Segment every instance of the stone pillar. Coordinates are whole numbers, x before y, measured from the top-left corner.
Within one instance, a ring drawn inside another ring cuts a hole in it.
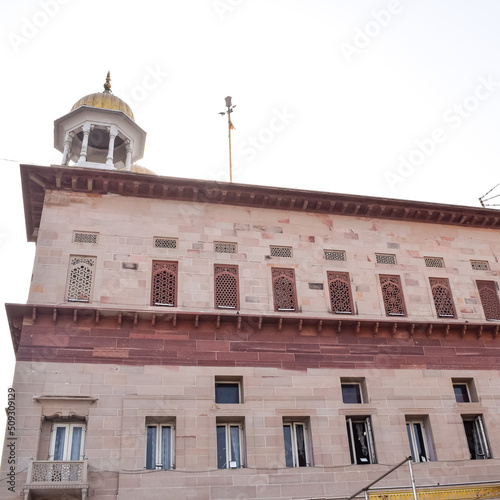
[[[71,151],[71,147],[74,136],[74,132],[67,132],[65,136],[64,149],[62,163],[62,165],[68,165],[71,156],[70,151]]]
[[[81,166],[82,165],[86,162],[89,136],[90,132],[93,127],[90,123],[85,123],[82,128],[84,135],[79,159],[77,165]]]
[[[131,141],[127,139],[126,144],[126,155],[125,170],[130,172],[131,168],[132,153],[133,149],[132,146]]]
[[[107,128],[107,129],[109,133],[109,142],[108,153],[106,163],[107,166],[113,166],[114,146],[115,139],[118,133],[118,130],[116,126],[112,125],[112,126]]]

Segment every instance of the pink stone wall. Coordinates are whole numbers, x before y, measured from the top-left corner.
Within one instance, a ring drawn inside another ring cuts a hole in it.
[[[349,272],[356,314],[363,319],[386,318],[378,274],[397,274],[401,279],[409,320],[431,320],[436,318],[428,277],[449,278],[459,321],[485,321],[475,280],[497,280],[500,267],[497,257],[500,251],[500,240],[496,230],[327,215],[225,206],[214,204],[186,203],[109,195],[103,196],[62,192],[47,192],[39,235],[29,302],[41,304],[62,304],[66,302],[69,255],[89,255],[97,258],[91,304],[107,307],[151,309],[151,268],[153,259],[179,261],[178,311],[214,310],[214,264],[235,264],[239,266],[240,310],[249,313],[270,313],[274,311],[271,282],[271,266],[295,268],[299,313],[331,316],[326,270]],[[98,244],[72,243],[72,235],[74,230],[98,232]],[[237,242],[238,254],[222,254],[213,252],[213,241]],[[178,238],[178,249],[154,248],[154,236]],[[292,246],[292,258],[270,257],[269,245]],[[323,249],[344,250],[348,259],[344,262],[324,260]],[[423,257],[443,257],[446,266],[442,269],[426,268]],[[396,254],[397,265],[375,263],[375,253]],[[471,268],[470,259],[488,260],[491,271],[478,271]]]

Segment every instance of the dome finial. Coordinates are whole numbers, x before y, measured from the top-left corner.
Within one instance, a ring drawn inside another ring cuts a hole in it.
[[[108,93],[111,92],[111,85],[110,72],[108,71],[106,78],[106,80],[103,86],[104,86],[104,92]]]

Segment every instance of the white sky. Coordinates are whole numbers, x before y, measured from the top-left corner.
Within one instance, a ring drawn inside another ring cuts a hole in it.
[[[3,0],[0,5],[0,52],[3,69],[0,88],[3,98],[0,125],[0,165],[4,186],[0,224],[0,252],[4,268],[0,302],[24,303],[27,298],[35,244],[26,242],[18,163],[59,164],[62,155],[53,148],[53,120],[67,113],[80,97],[101,90],[107,70],[111,71],[112,91],[132,105],[137,123],[148,132],[145,157],[139,163],[161,175],[220,180],[228,180],[227,120],[216,113],[225,110],[224,99],[229,94],[237,106],[231,118],[236,128],[233,134],[234,182],[478,206],[478,198],[500,181],[499,163],[500,109],[500,28],[500,2],[494,0],[146,0]],[[0,407],[7,404],[7,389],[12,379],[14,357],[4,310],[0,312]],[[397,172],[403,158],[414,163]],[[417,153],[417,140],[429,154]]]

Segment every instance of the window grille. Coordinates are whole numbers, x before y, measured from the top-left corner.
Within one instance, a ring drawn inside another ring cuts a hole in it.
[[[487,261],[473,260],[471,260],[471,266],[473,270],[480,270],[489,271],[490,269],[489,262]]]
[[[424,259],[426,267],[435,268],[444,268],[444,261],[442,258],[436,257],[424,257]]]
[[[215,307],[223,309],[239,309],[239,294],[238,271],[238,266],[229,266],[215,265],[214,269],[215,299]]]
[[[375,254],[376,256],[376,263],[379,264],[386,264],[395,265],[396,263],[396,258],[394,254]]]
[[[177,239],[169,238],[154,238],[154,244],[155,248],[159,248],[176,249],[177,247]]]
[[[152,276],[152,305],[175,307],[176,305],[177,287],[177,272],[178,266],[177,262],[153,261]]]
[[[98,235],[97,233],[75,232],[74,231],[73,237],[73,241],[79,243],[90,243],[94,244],[97,243],[97,239]]]
[[[405,304],[400,280],[400,276],[379,275],[386,315],[391,316],[406,316],[406,311]]]
[[[500,320],[500,303],[497,290],[496,285],[494,281],[485,281],[477,280],[476,282],[478,289],[483,309],[486,319],[491,320]]]
[[[345,261],[346,259],[346,255],[345,251],[339,250],[324,250],[325,261],[326,260],[330,260]]]
[[[456,316],[455,309],[453,303],[449,280],[445,278],[429,278],[429,280],[436,310],[438,317],[448,317],[455,318]]]
[[[216,242],[214,244],[214,251],[217,253],[229,253],[233,254],[237,253],[237,247],[236,243]]]
[[[72,256],[70,259],[70,264],[68,284],[67,295],[67,300],[73,302],[90,302],[93,281],[94,271],[96,263],[96,259],[94,257]]]
[[[278,311],[296,311],[297,309],[296,287],[295,282],[295,274],[293,269],[272,268],[272,281],[275,310]]]
[[[353,314],[353,306],[350,286],[349,273],[345,272],[332,272],[328,271],[327,276],[330,295],[331,311],[337,314]]]
[[[270,255],[273,257],[283,257],[288,258],[292,257],[292,249],[291,247],[279,246],[270,246]]]

